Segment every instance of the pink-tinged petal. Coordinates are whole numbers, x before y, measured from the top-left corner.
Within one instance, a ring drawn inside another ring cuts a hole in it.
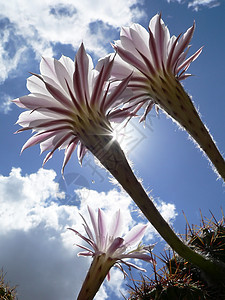
[[[92,208],[88,206],[88,209],[90,217],[92,224],[93,229],[94,229],[96,241],[96,244],[98,244],[98,239],[99,241],[98,234],[98,227],[97,222],[95,216],[95,214]]]
[[[75,97],[75,94],[74,93],[67,82],[66,80],[66,82],[69,94],[75,107],[79,113],[81,113],[83,109],[82,108],[82,107],[78,101]]]
[[[116,47],[115,48],[122,59],[123,59],[128,63],[132,65],[136,68],[142,73],[146,76],[148,76],[148,71],[146,67],[143,63],[142,61],[141,61],[128,51],[123,49],[124,48]]]
[[[21,153],[26,149],[29,147],[33,146],[41,142],[42,142],[51,137],[56,134],[54,133],[56,132],[47,132],[49,133],[45,133],[37,134],[33,136],[29,139],[27,141],[23,146],[21,152]]]
[[[130,31],[130,27],[121,27],[120,36],[124,36],[130,39],[131,39]]]
[[[67,228],[72,231],[82,239],[86,242],[92,247],[94,246],[96,249],[96,246],[94,242],[94,241],[91,240],[87,238],[74,229],[70,228]]]
[[[63,65],[62,63],[55,59],[54,60],[54,66],[55,70],[58,80],[59,83],[62,88],[68,93],[67,82],[69,85],[71,89],[72,87],[72,76],[69,75],[66,69]]]
[[[107,254],[112,257],[114,256],[114,254],[118,248],[119,249],[123,244],[124,240],[125,239],[118,237],[114,239],[110,246],[107,250]]]
[[[85,256],[85,257],[89,256],[93,256],[94,255],[88,252],[80,252],[76,255],[79,256]]]
[[[58,141],[62,139],[62,137],[68,133],[68,130],[67,130],[63,128],[56,128],[54,129],[44,130],[43,132],[36,134],[38,135],[43,133],[54,132],[54,135],[51,137],[41,142],[40,143],[41,155],[44,151],[48,150],[52,150],[58,142]],[[74,137],[73,136],[73,134],[69,130],[70,138]],[[70,140],[69,138],[68,141]]]
[[[60,59],[59,60],[65,68],[67,70],[68,74],[73,74],[74,72],[74,63],[70,58],[63,55],[62,55]]]
[[[184,80],[187,78],[192,76],[192,74],[185,73],[185,74],[181,76],[179,74],[179,81]]]
[[[18,98],[12,101],[20,107],[25,108],[31,109],[32,110],[37,108],[41,106],[44,107],[55,106],[60,107],[60,104],[54,101],[51,101],[54,99],[44,99],[39,97],[34,97],[32,94]]]
[[[128,76],[134,71],[134,67],[130,65],[123,60],[121,58],[119,55],[116,55],[114,61],[111,72],[111,75],[114,79],[114,77],[119,80],[121,80]]]
[[[177,72],[180,72],[180,70],[185,69],[185,71],[187,70],[191,62],[192,62],[201,54],[203,47],[202,47],[191,56],[187,59],[177,68]]]
[[[42,58],[42,59],[40,63],[40,70],[42,75],[51,78],[55,81],[57,81],[57,77],[54,66],[54,60],[53,58],[43,57]]]
[[[90,249],[89,248],[82,245],[77,244],[75,245],[82,249],[89,251],[87,252],[86,251],[85,253],[88,253],[90,254],[88,255],[85,254],[85,255],[84,254],[84,252],[82,252],[81,252],[76,255],[80,256],[78,255],[90,256],[92,256],[94,253],[94,251]],[[81,253],[83,254],[80,254]]]
[[[26,108],[26,106],[21,102],[20,98],[17,98],[11,101],[16,104],[18,107],[22,108]],[[25,96],[23,97],[27,97],[29,96]]]
[[[47,127],[42,126],[42,125],[35,129],[40,130],[40,133],[36,134],[38,135],[44,133],[42,132],[46,133],[55,131],[53,132],[56,134],[61,133],[62,136],[65,132],[68,133],[68,132],[73,135],[72,129],[70,125],[65,123],[62,124],[64,125],[59,126],[61,124],[58,124],[58,126],[53,126]]]
[[[124,238],[124,244],[129,245],[135,244],[141,240],[144,235],[145,231],[147,227],[147,225],[138,224],[129,231]]]
[[[103,77],[104,79],[101,84],[102,88],[105,80],[106,82],[109,78],[111,74],[111,72],[114,62],[116,55],[116,54],[110,54],[108,55],[102,59],[99,59],[96,67],[97,68],[95,69],[100,71],[103,67],[104,72],[104,76]]]
[[[103,74],[104,70],[104,66],[102,66],[102,69],[101,69],[94,86],[91,98],[90,103],[94,105],[94,104],[98,103],[100,96],[102,93],[102,89],[104,82]],[[102,80],[102,84],[101,82]]]
[[[50,119],[51,119],[44,115],[42,115],[38,112],[37,111],[33,111],[32,113],[29,111],[25,111],[20,114],[18,119],[16,123],[23,127],[30,127],[33,125],[29,125],[33,122],[37,123],[38,124],[43,123],[41,122],[45,122]]]
[[[92,67],[91,59],[89,57],[86,53],[83,43],[82,43],[76,55],[75,62],[75,69],[73,78],[74,90],[80,102],[83,103],[84,101],[88,101],[89,103],[90,98],[89,89],[88,78],[88,74]]]
[[[121,123],[126,119],[129,117],[132,117],[136,115],[135,113],[131,112],[127,109],[122,109],[118,110],[118,109],[112,112],[110,112],[108,116],[110,121],[112,122]]]
[[[119,97],[123,92],[127,86],[130,79],[132,75],[131,73],[128,77],[123,80],[111,94],[107,97],[104,107],[105,112]]]
[[[180,65],[184,62],[191,46],[189,45],[188,45],[184,52],[182,52],[177,61],[175,65],[174,64],[173,73],[175,74],[179,73],[177,71],[177,69],[179,66]]]
[[[167,55],[167,47],[170,37],[169,31],[168,29],[161,18],[161,14],[159,15],[154,16],[150,23],[150,29],[154,36],[156,46],[158,57],[159,62],[164,63]]]
[[[110,272],[110,270],[107,275],[107,280],[110,281],[111,277]]]
[[[126,36],[122,36],[120,37],[121,41],[121,46],[120,43],[116,43],[116,47],[118,48],[125,49],[129,49],[129,53],[130,53],[137,59],[141,61],[141,58],[134,44],[134,41],[133,40],[126,37]],[[143,41],[142,42],[143,44]]]
[[[52,156],[56,149],[57,149],[67,140],[71,137],[71,133],[67,133],[67,134],[62,136],[60,140],[58,140],[55,144],[54,142],[54,147],[52,151],[46,155],[46,156],[43,162],[43,167],[44,165]]]
[[[77,152],[78,160],[80,164],[81,165],[82,165],[82,161],[84,157],[88,150],[87,149],[85,145],[80,141],[80,143],[78,145]]]
[[[177,60],[181,54],[188,45],[193,35],[195,27],[195,22],[192,27],[189,28],[179,40],[174,52],[171,64],[173,68],[174,64],[175,65]]]
[[[46,89],[44,82],[38,77],[34,75],[33,75],[27,79],[27,89],[33,94],[37,93],[41,94],[46,95],[47,92],[47,95],[50,95]]]
[[[68,120],[71,121],[72,117],[72,114],[70,110],[59,107],[54,107],[50,106],[48,107],[39,107],[32,111],[31,112],[32,114],[35,110],[36,111],[40,113],[49,117],[50,118],[55,118],[59,117],[61,118],[66,116],[71,119]]]
[[[74,128],[72,126],[72,121],[71,121],[67,119],[50,120],[48,118],[48,121],[44,120],[42,120],[42,122],[35,125],[35,127],[39,129],[45,128],[54,129],[52,128],[57,129],[58,127],[59,126],[65,125],[68,127],[65,127],[70,129]]]
[[[145,28],[138,24],[132,24],[130,30],[130,34],[135,47],[137,49],[144,55],[150,59],[151,57],[148,46],[148,32]]]
[[[54,131],[54,136],[53,136],[46,140],[40,143],[40,153],[41,155],[44,151],[48,151],[52,149],[53,149],[54,145],[53,143],[55,136],[56,133]]]
[[[80,214],[84,222],[83,226],[84,226],[86,232],[89,238],[90,239],[94,241],[94,237],[91,230],[86,221],[84,217]]]
[[[152,109],[155,103],[154,101],[150,100],[150,101],[147,106],[144,112],[144,113],[140,119],[139,123],[140,122],[142,122],[146,120],[147,115]]]
[[[106,224],[106,220],[105,213],[100,209],[98,209],[98,231],[99,241],[99,245],[100,249],[104,250],[103,249],[105,248],[106,238],[107,231]]]
[[[120,261],[129,267],[131,267],[141,271],[146,272],[146,269],[140,267],[132,263],[122,260]]]
[[[156,73],[156,72],[154,67],[150,60],[140,52],[139,51],[138,49],[138,51],[141,56],[144,62],[148,68],[152,76],[153,75]]]
[[[123,225],[121,213],[119,209],[118,211],[116,211],[112,218],[111,223],[109,229],[109,237],[117,237],[121,234],[122,228],[122,223]]]
[[[64,66],[58,60],[51,58],[42,58],[40,65],[40,68],[42,76],[44,82],[52,86],[58,90],[63,94],[66,95],[67,93],[67,88],[65,83],[65,79],[67,79],[67,81],[71,83],[72,82],[72,78],[68,74]]]
[[[155,32],[157,23],[160,18],[160,16],[161,15],[157,14],[156,15],[152,17],[149,23],[149,29],[153,32]]]
[[[156,69],[156,70],[160,69],[161,65],[158,55],[158,51],[155,39],[153,34],[150,28],[149,29],[149,48],[152,55],[152,62],[154,66]]]
[[[143,260],[147,262],[151,262],[153,261],[150,255],[144,253],[138,252],[131,252],[133,253],[129,253],[120,255],[121,260],[122,259],[127,258],[139,259]]]
[[[110,74],[113,64],[115,55],[114,57],[108,56],[104,57],[106,58],[100,60],[98,63],[97,68],[100,69],[99,75],[95,81],[91,98],[90,104],[94,105],[98,103],[102,93],[105,82],[109,79]],[[101,106],[101,103],[99,103],[100,105],[98,106]]]
[[[68,96],[66,91],[63,88],[58,81],[52,79],[52,78],[42,75],[41,77],[44,83],[46,84],[46,83],[50,85],[51,86],[52,86],[58,90],[66,97]],[[50,92],[49,94],[51,95]],[[48,93],[48,90],[47,91]]]
[[[73,109],[72,103],[60,90],[56,88],[52,85],[46,82],[45,81],[46,88],[48,91],[52,96],[52,97],[60,103],[64,105],[69,109]]]
[[[174,54],[175,48],[181,35],[181,34],[177,36],[179,37],[173,36],[172,36],[169,42],[167,48],[168,46],[168,51],[167,49],[168,55],[166,65],[167,70],[168,69],[172,69],[172,59]]]
[[[64,172],[65,166],[66,166],[71,157],[71,156],[75,149],[79,140],[76,136],[70,143],[65,151],[65,153],[62,169],[62,175]]]
[[[165,25],[161,18],[161,16],[158,22],[159,32],[159,38],[157,42],[159,43],[160,55],[161,62],[164,64],[166,62],[167,56],[167,46],[170,39],[170,34],[168,29]]]

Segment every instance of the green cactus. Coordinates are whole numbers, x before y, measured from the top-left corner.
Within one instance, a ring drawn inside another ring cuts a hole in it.
[[[0,299],[3,300],[14,300],[18,299],[16,297],[16,287],[11,288],[8,284],[9,283],[5,283],[4,279],[5,275],[2,269],[0,276]]]
[[[153,264],[154,275],[154,279],[142,276],[142,280],[138,283],[133,280],[134,287],[129,286],[130,290],[129,291],[130,295],[129,300],[211,300],[225,300],[225,283],[217,285],[215,282],[211,282],[203,272],[197,267],[186,261],[181,257],[174,253],[168,251],[159,259],[165,264],[160,270],[156,270],[156,266]],[[193,250],[210,259],[214,262],[220,264],[225,264],[225,220],[224,215],[219,222],[215,218],[212,213],[212,217],[208,219],[202,217],[202,224],[199,226],[190,226],[187,221],[187,228],[184,240],[189,246]]]

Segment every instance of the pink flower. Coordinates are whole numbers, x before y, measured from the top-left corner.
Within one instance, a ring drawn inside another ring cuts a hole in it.
[[[82,43],[73,62],[70,58],[63,56],[58,60],[50,58],[42,58],[40,65],[41,75],[34,74],[27,80],[27,88],[32,92],[28,95],[14,100],[17,105],[28,110],[28,111],[21,113],[17,122],[23,128],[17,131],[31,130],[37,132],[23,146],[22,151],[27,148],[36,144],[40,144],[41,151],[50,150],[43,162],[45,163],[49,160],[56,149],[65,149],[65,154],[62,171],[69,160],[74,150],[78,145],[78,158],[80,163],[88,149],[94,148],[98,141],[99,136],[107,136],[109,142],[113,138],[112,129],[110,122],[121,122],[132,114],[128,109],[122,109],[117,106],[122,103],[123,97],[122,95],[128,83],[130,76],[119,82],[107,84],[113,63],[113,58],[108,57],[108,59],[99,62],[94,70],[92,60],[85,50]]]
[[[74,229],[70,229],[90,246],[77,245],[85,251],[78,253],[78,256],[92,256],[94,259],[87,276],[84,282],[80,293],[77,299],[92,299],[98,290],[107,274],[110,279],[109,271],[112,266],[118,267],[126,276],[126,274],[121,265],[121,262],[129,267],[133,267],[140,270],[145,271],[145,270],[131,263],[123,260],[131,258],[145,260],[143,261],[152,262],[151,256],[147,255],[148,251],[143,249],[145,248],[139,244],[136,249],[130,250],[132,246],[140,242],[148,225],[136,225],[123,237],[121,237],[122,223],[122,217],[120,211],[117,211],[112,218],[110,223],[108,222],[104,212],[100,208],[98,211],[98,215],[96,219],[94,211],[89,206],[88,209],[92,226],[92,230],[83,217],[85,232],[86,230],[87,238]]]
[[[162,84],[166,81],[168,85],[170,85],[169,78],[173,78],[181,81],[192,75],[186,72],[192,62],[198,57],[202,50],[201,48],[188,58],[186,58],[190,47],[189,43],[193,35],[195,24],[187,30],[185,34],[177,36],[171,36],[160,15],[156,14],[150,21],[149,26],[149,32],[139,24],[134,24],[130,27],[122,27],[119,40],[113,45],[120,58],[116,57],[115,63],[113,68],[112,75],[117,78],[123,78],[132,71],[134,72],[129,85],[136,94],[137,101],[135,102],[144,104],[148,103],[146,111],[141,120],[144,120],[147,114],[155,103],[167,111],[162,100],[160,91]]]
[[[132,70],[133,72],[128,88],[133,91],[133,97],[127,100],[126,109],[132,109],[135,113],[143,106],[145,106],[145,111],[140,120],[142,122],[155,104],[157,108],[160,108],[187,131],[198,145],[207,155],[221,177],[225,180],[225,162],[208,131],[202,122],[190,98],[181,85],[180,81],[190,76],[186,71],[194,60],[198,57],[202,50],[201,48],[188,58],[187,57],[190,47],[190,42],[195,28],[195,24],[191,27],[182,35],[170,37],[169,31],[162,20],[160,15],[156,14],[150,21],[149,28],[149,32],[138,24],[134,24],[130,27],[122,27],[120,35],[120,40],[115,42],[114,47],[118,55],[116,57],[112,72],[112,77],[118,79],[125,78]]]

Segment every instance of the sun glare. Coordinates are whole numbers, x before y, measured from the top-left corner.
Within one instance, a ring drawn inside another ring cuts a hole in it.
[[[132,154],[132,156],[134,155],[136,151],[140,147],[138,147],[141,142],[147,138],[147,134],[145,129],[141,126],[137,124],[139,120],[132,120],[134,119],[130,120],[126,126],[124,126],[124,123],[120,124],[117,124],[113,123],[113,140],[117,140],[124,152],[128,155]]]

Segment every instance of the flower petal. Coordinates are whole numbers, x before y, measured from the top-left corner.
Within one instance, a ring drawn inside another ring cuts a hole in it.
[[[99,248],[100,250],[104,250],[106,245],[107,231],[106,217],[104,212],[100,209],[98,209],[98,228],[99,244]]]
[[[124,238],[124,243],[126,246],[127,247],[133,244],[135,244],[141,240],[147,227],[147,225],[138,224],[130,230]]]
[[[62,169],[62,175],[64,172],[65,166],[66,166],[71,157],[71,156],[75,149],[79,140],[78,137],[75,137],[70,143],[65,151],[65,153]]]
[[[96,241],[96,243],[97,245],[99,240],[98,233],[98,227],[94,212],[92,208],[88,206],[88,210],[92,224],[93,229],[94,229]]]
[[[116,251],[118,249],[121,247],[124,241],[124,239],[119,237],[118,237],[114,239],[110,246],[107,250],[107,252],[108,256],[112,257],[115,255],[113,255]]]
[[[29,139],[27,141],[23,146],[21,152],[22,152],[29,147],[30,147],[44,141],[49,138],[53,136],[54,134],[55,136],[55,132],[53,130],[52,132],[37,134],[33,136]]]

